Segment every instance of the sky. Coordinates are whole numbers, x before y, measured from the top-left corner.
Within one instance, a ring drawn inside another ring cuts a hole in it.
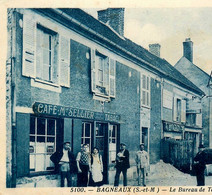
[[[161,57],[167,60],[170,64],[175,65],[179,59],[183,56],[183,42],[186,38],[190,38],[193,42],[193,63],[210,75],[212,68],[212,7],[193,7],[195,8],[188,7],[184,8],[180,7],[174,8],[125,8],[125,21],[124,36],[128,38],[147,49],[149,49],[149,44],[155,43],[159,43],[161,46]],[[97,18],[97,11],[101,8],[91,9],[92,8],[83,10]]]

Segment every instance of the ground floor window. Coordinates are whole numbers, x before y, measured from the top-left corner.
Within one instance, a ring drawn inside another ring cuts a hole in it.
[[[81,146],[85,144],[88,144],[89,146],[90,152],[91,150],[91,130],[92,124],[89,122],[83,122],[82,125],[82,131],[81,142]]]
[[[55,152],[56,148],[56,131],[57,123],[56,119],[46,118],[41,117],[31,116],[30,121],[30,143],[29,147],[30,161],[30,172],[34,172],[47,171],[54,170],[54,164],[51,162],[50,157],[53,152]]]
[[[116,154],[117,150],[116,151],[117,145],[117,125],[111,125],[110,123],[109,128],[109,163],[115,163],[116,158]]]

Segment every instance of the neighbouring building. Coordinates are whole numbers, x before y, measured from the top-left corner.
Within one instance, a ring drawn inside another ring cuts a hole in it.
[[[211,76],[209,75],[193,63],[193,43],[190,38],[187,38],[183,43],[183,55],[180,60],[176,63],[175,68],[179,71],[187,78],[191,81],[202,90],[205,94],[205,95],[202,99],[202,133],[203,137],[202,138],[202,142],[205,146],[206,147],[212,148],[212,99]],[[194,105],[192,105],[191,110],[190,112],[186,114],[189,120],[191,125],[195,125],[195,124],[198,120],[197,113],[199,109]]]
[[[54,173],[54,166],[48,157],[65,141],[70,141],[75,155],[80,151],[82,143],[89,144],[91,151],[94,146],[98,147],[103,157],[104,165],[104,183],[113,184],[115,171],[114,166],[116,155],[120,142],[124,142],[129,150],[131,167],[128,172],[128,178],[136,177],[136,170],[134,157],[140,143],[144,143],[146,149],[150,154],[150,163],[157,163],[161,157],[161,140],[165,138],[180,139],[185,139],[187,132],[196,133],[197,140],[201,133],[201,126],[185,129],[186,118],[185,113],[185,105],[194,99],[200,101],[204,93],[165,60],[155,55],[128,39],[124,35],[124,8],[118,8],[98,11],[99,21],[80,9],[49,9],[8,9],[8,46],[7,69],[7,187],[20,187],[24,186],[37,187],[58,186],[58,178]]]

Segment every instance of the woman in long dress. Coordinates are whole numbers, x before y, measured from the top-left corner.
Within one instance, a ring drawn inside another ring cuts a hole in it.
[[[101,186],[102,184],[103,176],[102,172],[103,174],[103,166],[102,157],[99,153],[99,149],[95,147],[94,147],[91,157],[91,174],[93,182],[93,186]]]

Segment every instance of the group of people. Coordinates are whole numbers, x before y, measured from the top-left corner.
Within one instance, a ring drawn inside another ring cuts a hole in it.
[[[55,165],[55,169],[60,171],[61,179],[61,187],[65,187],[64,186],[65,177],[67,180],[67,186],[69,187],[73,186],[73,176],[77,173],[77,187],[97,186],[101,186],[103,183],[103,162],[102,157],[99,153],[99,149],[96,147],[93,148],[92,153],[89,152],[89,145],[85,144],[82,146],[81,150],[77,155],[76,160],[71,150],[70,142],[65,142],[62,149],[57,151],[51,155],[50,159]],[[129,152],[126,148],[126,144],[122,143],[120,145],[120,149],[116,156],[116,166],[115,164],[116,172],[114,182],[114,186],[118,186],[119,182],[120,174],[123,173],[123,185],[127,187],[127,169],[130,168],[129,157]],[[135,160],[137,167],[138,182],[138,186],[142,185],[146,187],[146,177],[148,173],[149,167],[149,157],[148,153],[144,149],[144,144],[140,144],[140,150],[136,152]],[[195,168],[197,179],[197,185],[201,186],[205,185],[205,180],[204,173],[206,165],[205,164],[205,159],[204,146],[200,144],[199,151],[194,159],[195,163],[196,161]]]
[[[57,151],[51,155],[50,159],[55,165],[55,169],[59,171],[60,172],[61,180],[61,187],[65,187],[64,186],[65,177],[67,180],[67,186],[72,188],[73,184],[73,180],[74,174],[78,173],[77,174],[77,179],[78,177],[77,186],[80,187],[87,187],[88,185],[93,186],[98,186],[102,185],[103,177],[103,164],[102,157],[99,153],[99,149],[95,147],[95,149],[94,147],[91,155],[89,151],[89,146],[86,144],[83,145],[80,152],[77,155],[76,159],[75,160],[74,155],[72,151],[71,152],[71,147],[70,142],[65,142],[63,145],[63,149]]]
[[[59,170],[61,178],[61,187],[64,187],[64,182],[67,178],[67,186],[72,188],[73,184],[73,177],[77,172],[77,187],[97,186],[101,186],[103,183],[103,162],[102,157],[99,153],[99,149],[96,147],[93,148],[92,153],[89,152],[89,145],[85,144],[82,146],[81,150],[77,155],[76,160],[71,150],[70,142],[65,142],[63,145],[63,149],[57,151],[51,155],[50,159],[55,165],[56,170]],[[116,159],[116,166],[115,164],[116,172],[115,177],[114,186],[119,186],[119,179],[121,172],[123,175],[123,185],[127,187],[127,169],[130,168],[129,157],[129,152],[126,148],[126,144],[122,143],[120,145],[120,150],[117,154]],[[138,185],[141,185],[141,178],[143,178],[143,186],[146,186],[146,177],[147,171],[149,164],[149,160],[148,153],[144,149],[144,144],[140,144],[140,150],[136,154],[135,161],[137,165],[138,177]]]

